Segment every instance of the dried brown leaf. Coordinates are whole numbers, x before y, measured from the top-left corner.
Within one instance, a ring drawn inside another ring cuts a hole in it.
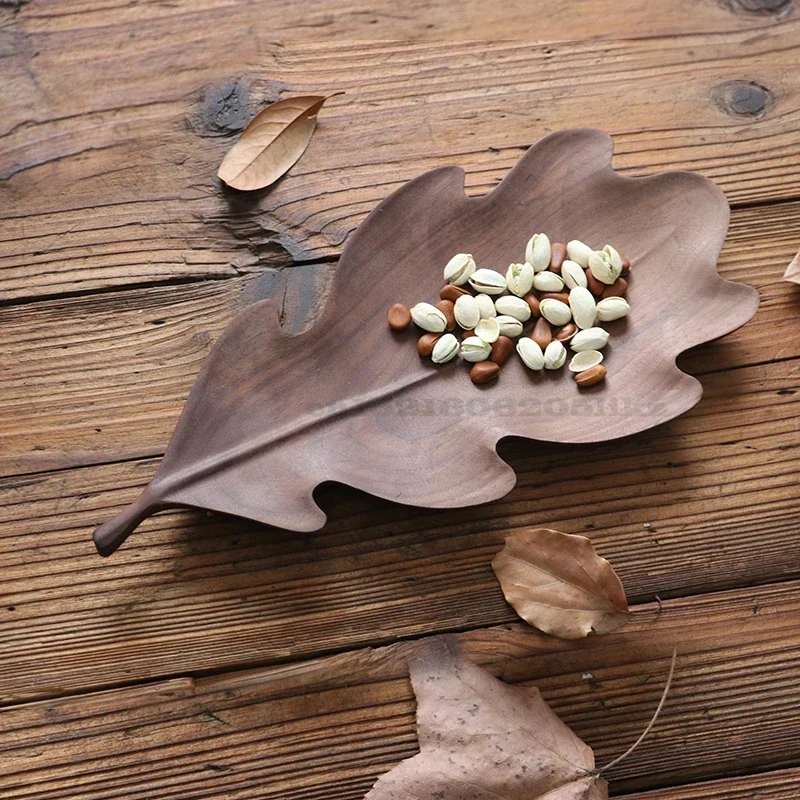
[[[786,270],[783,277],[784,280],[798,284],[800,284],[800,251],[789,265]]]
[[[597,555],[589,539],[548,529],[533,529],[506,537],[505,546],[493,559],[492,565],[507,601],[525,621],[546,633],[565,639],[583,638],[592,632],[599,634],[610,632],[626,624],[629,617],[627,600],[621,582],[608,561]]]
[[[408,800],[420,798],[443,798],[453,800],[608,800],[607,784],[594,770],[593,751],[567,727],[546,704],[535,687],[513,687],[500,681],[481,668],[459,657],[441,645],[410,665],[410,675],[417,701],[417,724],[420,753],[402,762],[380,778],[364,800]]]
[[[270,105],[257,114],[242,132],[239,139],[223,159],[218,172],[218,177],[231,187],[241,190],[256,190],[270,185],[285,173],[300,157],[307,147],[316,125],[318,111],[329,96],[304,96],[284,99]]]

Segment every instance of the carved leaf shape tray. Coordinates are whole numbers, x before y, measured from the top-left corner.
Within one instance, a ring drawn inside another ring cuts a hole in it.
[[[723,194],[709,179],[683,171],[641,178],[622,177],[612,170],[612,138],[598,130],[576,129],[553,134],[531,147],[492,192],[476,199],[465,196],[463,170],[455,166],[432,170],[402,186],[373,209],[345,247],[321,316],[313,328],[295,337],[282,332],[273,302],[257,302],[238,315],[216,344],[203,367],[154,479],[132,506],[95,531],[98,552],[108,556],[146,516],[166,507],[183,506],[226,512],[295,531],[318,530],[327,518],[311,496],[317,484],[330,479],[400,503],[439,508],[466,506],[496,499],[514,487],[515,473],[496,453],[497,440],[510,435],[563,443],[603,441],[635,433],[678,416],[700,400],[701,383],[678,369],[674,359],[684,350],[734,330],[752,317],[759,302],[754,289],[720,279],[715,266],[728,227],[729,207]],[[417,356],[414,332],[391,333],[385,319],[391,303],[436,302],[442,283],[442,267],[455,252],[471,252],[479,265],[504,272],[510,262],[523,260],[526,240],[542,230],[555,242],[578,238],[597,248],[610,242],[634,264],[629,296],[631,317],[608,325],[613,337],[605,352],[609,375],[604,383],[580,392],[565,370],[532,374],[514,353],[496,382],[473,386],[463,364],[436,365]]]

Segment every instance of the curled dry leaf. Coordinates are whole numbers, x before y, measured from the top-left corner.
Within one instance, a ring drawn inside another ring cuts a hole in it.
[[[410,675],[417,702],[417,725],[420,753],[402,762],[380,778],[364,800],[409,800],[413,798],[444,798],[452,800],[608,800],[607,784],[594,769],[594,755],[591,749],[568,728],[547,705],[536,688],[510,686],[498,680],[483,669],[451,652],[445,644],[441,644],[410,665]]]
[[[285,99],[272,104],[257,114],[245,128],[237,142],[226,155],[219,168],[218,177],[231,187],[241,190],[256,190],[270,185],[285,173],[300,157],[307,147],[316,125],[318,111],[329,96],[305,96]]]
[[[783,276],[784,280],[798,284],[800,284],[800,252],[799,252],[792,261]]]
[[[627,602],[622,584],[609,562],[596,554],[589,539],[548,529],[533,529],[506,537],[505,546],[493,559],[492,566],[507,600],[525,621],[544,632],[563,639],[583,638],[592,632],[600,634],[612,631],[627,623],[629,615]]]

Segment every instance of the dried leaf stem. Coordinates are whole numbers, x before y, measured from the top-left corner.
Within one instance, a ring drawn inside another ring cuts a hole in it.
[[[671,664],[667,680],[659,703],[649,723],[643,732],[627,751],[596,771],[595,775],[599,776],[628,757],[639,745],[646,737],[653,727],[666,701],[672,682],[676,665],[677,653],[677,644],[673,650]]]

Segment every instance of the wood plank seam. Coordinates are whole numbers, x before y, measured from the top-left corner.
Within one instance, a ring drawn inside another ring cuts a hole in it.
[[[418,640],[306,662],[194,680],[181,680],[14,706],[2,711],[6,723],[0,746],[16,767],[14,774],[37,776],[36,798],[67,769],[98,791],[119,772],[130,787],[151,779],[154,800],[170,799],[177,778],[184,798],[193,796],[204,762],[227,764],[219,789],[259,785],[267,796],[285,796],[293,762],[313,778],[308,788],[336,779],[332,773],[349,763],[366,779],[414,752],[413,703],[405,676],[405,661],[431,640]],[[598,750],[600,764],[622,750],[650,715],[661,691],[655,675],[663,675],[675,636],[682,638],[679,678],[657,733],[611,778],[624,791],[714,778],[738,754],[737,770],[759,772],[780,760],[774,752],[774,737],[783,735],[788,746],[796,729],[796,716],[790,712],[794,690],[791,676],[798,609],[793,585],[759,590],[760,611],[753,610],[751,589],[668,602],[661,613],[655,604],[636,610],[630,629],[575,645],[551,639],[520,625],[474,630],[448,638],[470,658],[511,682],[537,683],[560,715]],[[763,732],[742,719],[743,709],[751,709],[754,691],[770,711]],[[335,733],[333,749],[315,747],[321,730]],[[748,730],[761,760],[741,758],[748,744],[743,733]],[[706,625],[687,629],[687,620],[702,612]],[[356,800],[364,794],[360,785],[339,796]],[[69,731],[78,724],[85,734],[76,740]],[[786,761],[797,762],[797,747],[792,745]],[[631,675],[631,659],[645,679]],[[155,754],[163,764],[152,765],[146,754]],[[587,668],[597,684],[587,686]]]

